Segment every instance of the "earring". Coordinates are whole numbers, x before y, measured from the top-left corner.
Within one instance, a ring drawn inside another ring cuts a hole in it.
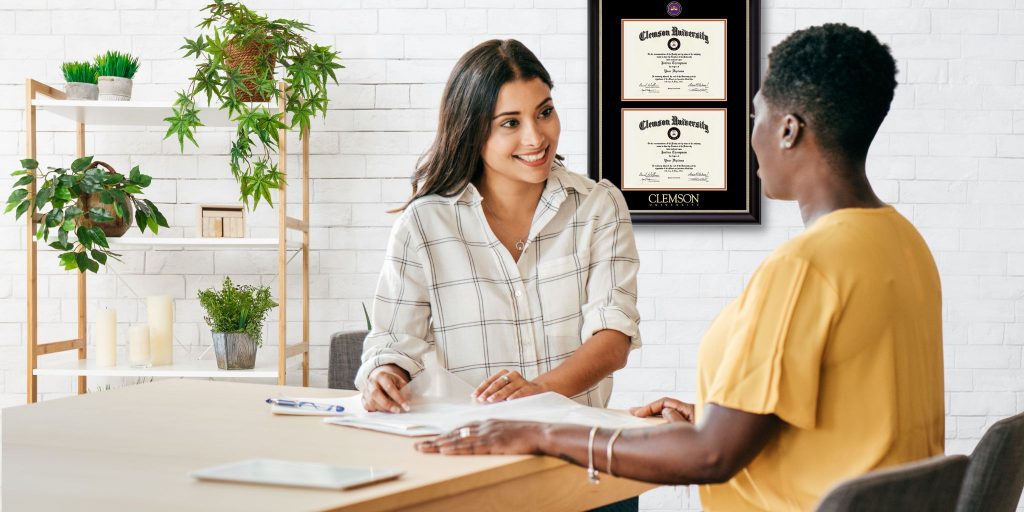
[[[789,141],[785,142],[784,146],[788,149],[792,147],[792,141]]]

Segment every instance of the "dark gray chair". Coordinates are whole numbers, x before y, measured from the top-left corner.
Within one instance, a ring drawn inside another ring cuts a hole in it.
[[[361,330],[359,331],[346,331],[335,333],[331,336],[331,340],[329,352],[328,383],[329,388],[355,390],[354,380],[361,362],[361,357],[363,350],[363,343],[368,331]]]
[[[957,507],[957,512],[1011,512],[1017,509],[1024,486],[1024,412],[1015,416],[998,421],[986,432],[971,455]]]
[[[953,512],[956,508],[958,496],[969,459],[963,455],[937,456],[926,460],[879,470],[841,483],[828,492],[816,508],[816,512],[844,512],[851,511],[898,512],[910,511],[933,512]]]

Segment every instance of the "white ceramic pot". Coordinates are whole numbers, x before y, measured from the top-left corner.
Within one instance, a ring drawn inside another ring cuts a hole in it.
[[[101,76],[98,79],[98,92],[99,100],[126,101],[130,100],[132,89],[132,80],[123,77]]]
[[[96,84],[76,82],[70,82],[65,85],[66,100],[97,100],[98,96],[98,87]]]

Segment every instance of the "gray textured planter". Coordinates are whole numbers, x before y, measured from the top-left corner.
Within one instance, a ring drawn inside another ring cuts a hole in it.
[[[76,82],[70,82],[65,85],[66,100],[98,100],[98,87],[96,84]]]
[[[242,370],[254,368],[257,348],[256,342],[247,333],[224,333],[212,332],[213,342],[218,368],[226,370]]]
[[[132,89],[132,80],[123,77],[101,76],[98,78],[99,100],[126,101],[130,100]]]

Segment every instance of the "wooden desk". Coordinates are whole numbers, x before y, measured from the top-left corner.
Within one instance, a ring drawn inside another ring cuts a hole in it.
[[[519,456],[446,456],[422,454],[413,450],[413,439],[325,424],[317,417],[273,416],[263,401],[270,396],[344,396],[345,391],[212,381],[169,380],[6,409],[3,414],[3,507],[5,511],[84,510],[336,510],[355,511],[414,510],[451,512],[463,510],[583,510],[638,495],[656,486],[602,475],[600,485],[588,485],[584,469],[551,457]],[[398,467],[407,472],[398,480],[349,491],[329,491],[196,481],[187,475],[192,470],[252,457],[266,457],[357,466]]]

